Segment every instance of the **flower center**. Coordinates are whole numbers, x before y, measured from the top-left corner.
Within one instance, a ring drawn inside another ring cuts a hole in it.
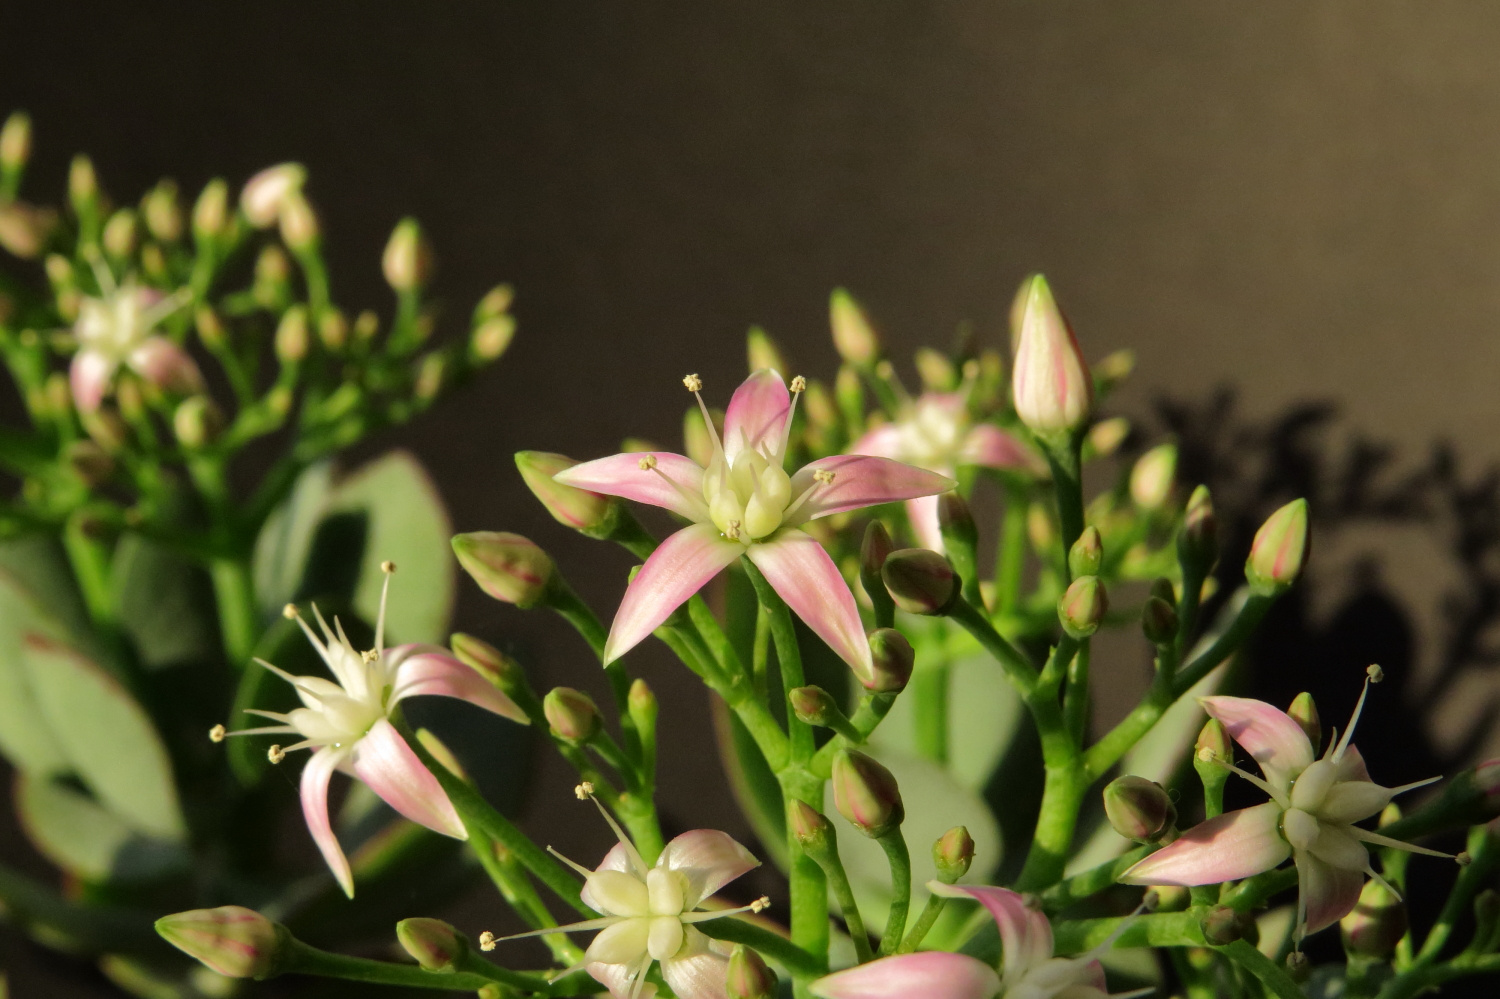
[[[746,448],[739,453],[731,466],[721,453],[714,456],[704,478],[704,495],[712,521],[727,538],[748,543],[768,536],[780,527],[792,498],[790,478],[777,460],[773,461],[757,450]]]

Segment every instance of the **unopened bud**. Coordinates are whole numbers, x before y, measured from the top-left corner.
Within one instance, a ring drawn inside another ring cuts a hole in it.
[[[950,563],[943,555],[926,549],[915,548],[893,551],[884,561],[881,571],[881,577],[896,606],[909,613],[928,615],[942,614],[952,606],[959,593],[959,581]]]
[[[208,183],[200,194],[194,206],[192,220],[195,237],[201,241],[215,239],[224,231],[228,214],[228,184],[221,178],[216,178]]]
[[[789,821],[792,834],[805,851],[814,856],[823,855],[829,850],[836,837],[835,831],[827,818],[815,809],[800,800],[793,799],[789,812]]]
[[[1036,551],[1044,553],[1051,551],[1058,540],[1058,532],[1053,513],[1048,504],[1036,501],[1027,510],[1027,533],[1033,547]]]
[[[747,333],[746,343],[748,370],[754,372],[765,369],[771,369],[783,374],[787,374],[788,368],[787,363],[779,347],[764,329],[758,326],[752,326]]]
[[[831,721],[841,712],[829,693],[818,686],[810,685],[791,689],[788,693],[788,700],[793,712],[799,720],[807,724],[828,727]]]
[[[893,541],[883,523],[877,520],[872,520],[867,527],[861,544],[860,559],[861,578],[868,593],[878,588],[884,590],[881,581],[881,573],[886,560],[894,549]]]
[[[102,236],[102,243],[105,253],[115,261],[124,261],[130,259],[134,254],[137,243],[137,216],[133,210],[126,208],[114,212],[105,225]]]
[[[956,557],[961,557],[972,564],[978,536],[977,527],[968,502],[955,490],[941,494],[938,498],[938,517],[940,530],[946,549]]]
[[[474,636],[463,633],[456,633],[450,636],[450,647],[457,658],[482,676],[501,691],[513,696],[516,689],[525,685],[525,675],[520,665],[492,645]]]
[[[586,743],[600,731],[601,719],[596,705],[588,694],[570,687],[558,687],[548,692],[543,701],[543,709],[551,730],[554,735],[566,741],[577,744]]]
[[[1075,579],[1059,600],[1057,606],[1058,617],[1066,633],[1076,639],[1086,638],[1097,630],[1108,608],[1107,591],[1099,577],[1090,575]]]
[[[387,283],[396,291],[402,293],[415,292],[424,286],[430,278],[433,264],[431,252],[420,227],[415,219],[407,218],[400,221],[394,229],[383,253],[382,268]]]
[[[856,679],[865,689],[875,693],[895,693],[904,689],[910,680],[914,662],[915,653],[909,641],[898,631],[888,628],[881,628],[872,632],[869,637],[871,652],[871,672],[865,676],[862,666],[853,667]]]
[[[1215,946],[1223,946],[1245,938],[1255,930],[1254,918],[1248,913],[1242,913],[1226,905],[1215,905],[1203,916],[1200,922],[1201,930],[1206,941]]]
[[[1246,580],[1253,592],[1262,595],[1273,595],[1284,590],[1295,582],[1302,572],[1309,549],[1308,508],[1306,499],[1296,499],[1273,513],[1256,533],[1246,565]]]
[[[278,325],[275,335],[275,349],[277,357],[283,364],[290,365],[297,364],[306,358],[309,349],[311,336],[307,311],[305,307],[298,305],[287,310],[283,315]]]
[[[724,410],[710,409],[709,414],[713,421],[715,430],[711,432],[701,409],[696,405],[685,410],[683,424],[684,454],[704,467],[708,467],[713,458],[716,436],[723,433]]]
[[[731,952],[726,968],[725,992],[728,999],[774,999],[778,994],[778,978],[758,953],[738,943]]]
[[[575,460],[560,454],[536,451],[522,451],[515,454],[515,463],[526,485],[556,521],[592,537],[608,536],[618,522],[620,505],[615,498],[562,484],[554,479],[555,475],[578,464]]]
[[[290,195],[283,204],[279,216],[279,231],[284,242],[295,251],[305,251],[314,248],[320,236],[320,226],[315,212],[307,200],[300,192]]]
[[[21,259],[34,259],[43,252],[57,224],[57,218],[54,212],[19,201],[0,204],[0,247]]]
[[[96,205],[100,193],[95,169],[91,161],[86,155],[78,154],[73,160],[70,166],[68,185],[70,201],[80,213]]]
[[[476,326],[488,319],[503,315],[509,312],[515,297],[514,288],[508,284],[500,284],[485,294],[477,304],[473,316],[472,321]]]
[[[872,838],[879,838],[899,826],[904,820],[904,808],[897,784],[891,772],[871,757],[857,751],[843,750],[835,755],[832,768],[832,781],[835,803],[841,815],[859,830]]]
[[[3,127],[0,127],[0,172],[10,174],[22,168],[29,159],[32,146],[32,127],[29,115],[23,111],[15,111],[6,120]]]
[[[1293,950],[1287,954],[1285,961],[1288,975],[1299,984],[1307,981],[1312,973],[1312,965],[1305,953],[1299,950]]]
[[[659,709],[657,698],[651,688],[643,679],[637,678],[632,683],[628,691],[627,708],[629,715],[639,729],[645,730],[654,727]]]
[[[218,973],[229,978],[265,978],[273,973],[290,938],[284,929],[254,910],[238,906],[225,906],[217,908],[193,910],[166,916],[156,921],[155,929],[165,940]]]
[[[1023,286],[1024,301],[1020,311],[1019,333],[1012,379],[1012,397],[1017,414],[1025,425],[1038,434],[1050,435],[1073,430],[1082,426],[1090,416],[1093,400],[1092,379],[1074,335],[1058,307],[1046,279],[1038,274],[1027,279]]]
[[[1179,625],[1179,617],[1174,606],[1156,596],[1149,596],[1143,605],[1142,612],[1142,629],[1145,636],[1153,645],[1162,646],[1175,641]]]
[[[1071,576],[1076,577],[1098,575],[1102,566],[1103,556],[1102,538],[1097,528],[1091,525],[1084,529],[1069,551],[1069,567]]]
[[[447,356],[441,351],[431,351],[421,358],[416,366],[417,370],[413,385],[413,394],[416,399],[425,402],[430,402],[436,399],[442,390],[448,366]]]
[[[830,430],[838,424],[838,412],[826,386],[819,381],[809,381],[806,393],[803,398],[803,408],[810,425],[821,430]]]
[[[1143,777],[1127,775],[1115,779],[1106,786],[1103,793],[1104,808],[1111,825],[1120,835],[1137,842],[1157,842],[1173,830],[1177,817],[1176,810],[1167,791],[1158,784]]]
[[[514,338],[516,327],[516,321],[512,316],[501,314],[488,319],[475,326],[471,335],[470,348],[475,358],[485,361],[493,361],[505,353]]]
[[[952,360],[944,354],[931,348],[924,347],[917,350],[914,360],[924,388],[933,392],[951,392],[958,384],[958,372]]]
[[[1229,762],[1232,758],[1232,749],[1227,731],[1221,722],[1216,719],[1211,719],[1203,726],[1195,743],[1196,759],[1206,762],[1213,760]]]
[[[468,944],[452,925],[438,919],[418,917],[401,920],[396,926],[396,932],[399,943],[414,960],[426,971],[444,973],[454,972],[457,964],[467,952]]]
[[[184,225],[183,215],[178,200],[178,187],[172,180],[162,180],[142,200],[141,208],[147,230],[154,238],[163,242],[174,242],[181,237]]]
[[[1298,725],[1306,735],[1313,748],[1313,755],[1316,757],[1320,750],[1322,733],[1319,713],[1311,694],[1304,691],[1296,696],[1286,712]]]
[[[291,265],[284,252],[278,246],[272,245],[264,248],[257,258],[254,271],[253,295],[257,303],[268,308],[274,308],[284,300],[289,293],[288,284],[291,273]]]
[[[841,413],[851,428],[856,428],[864,424],[865,390],[859,374],[850,364],[842,364],[835,377],[834,388],[834,398]]]
[[[934,843],[932,854],[939,879],[945,883],[954,883],[966,874],[972,863],[975,847],[972,837],[964,826],[957,826],[949,830]]]
[[[491,597],[524,608],[536,606],[546,596],[555,571],[552,559],[535,543],[515,533],[483,531],[456,535],[452,540],[452,545],[460,564]]]
[[[266,229],[276,223],[289,199],[299,194],[306,180],[306,170],[302,165],[295,163],[283,163],[263,170],[252,177],[242,190],[240,201],[241,212],[255,228]]]
[[[1355,907],[1340,920],[1339,926],[1345,949],[1349,954],[1384,961],[1391,957],[1408,928],[1408,916],[1405,904],[1380,881],[1372,880],[1365,883]]]
[[[1114,454],[1129,436],[1131,428],[1129,420],[1123,417],[1114,417],[1097,422],[1091,427],[1086,436],[1083,447],[1083,455],[1085,459],[1104,458]]]
[[[1211,495],[1206,486],[1200,485],[1194,489],[1188,501],[1178,542],[1179,555],[1184,562],[1195,563],[1205,571],[1213,565],[1218,556],[1218,526]]]
[[[186,399],[176,407],[173,416],[173,428],[176,438],[182,446],[191,450],[200,449],[215,440],[223,426],[222,414],[212,400],[203,395],[194,395]]]
[[[880,340],[863,309],[844,288],[835,288],[830,299],[830,318],[834,345],[841,358],[858,368],[869,368],[879,359],[881,352]]]
[[[1148,451],[1138,459],[1132,470],[1129,482],[1130,495],[1135,505],[1145,510],[1156,510],[1165,504],[1170,498],[1175,479],[1178,451],[1176,445],[1168,443],[1160,445]]]
[[[317,331],[320,342],[331,353],[338,353],[347,345],[349,334],[349,323],[343,312],[335,308],[329,308],[324,311],[318,321]]]
[[[1096,386],[1099,392],[1107,393],[1124,381],[1132,374],[1136,364],[1136,357],[1133,351],[1127,348],[1116,351],[1101,359],[1093,370]]]

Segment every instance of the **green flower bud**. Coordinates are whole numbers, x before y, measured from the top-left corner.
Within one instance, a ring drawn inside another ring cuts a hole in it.
[[[878,360],[882,352],[880,340],[863,309],[844,288],[835,288],[830,297],[830,320],[835,348],[842,359],[858,368],[869,368]]]
[[[627,711],[639,730],[645,731],[654,728],[659,709],[657,698],[647,683],[642,679],[638,678],[633,681],[628,693],[627,702]]]
[[[1057,606],[1058,617],[1066,633],[1077,640],[1088,637],[1097,630],[1108,608],[1107,591],[1098,576],[1083,576],[1074,580],[1059,600]]]
[[[0,205],[0,246],[14,255],[23,259],[34,259],[45,249],[57,224],[57,217],[54,211],[35,207],[20,200]]]
[[[1176,589],[1172,581],[1165,577],[1157,577],[1152,582],[1148,591],[1148,596],[1159,599],[1175,607],[1177,600]]]
[[[1205,941],[1216,946],[1223,946],[1259,934],[1253,918],[1249,913],[1239,912],[1226,905],[1215,905],[1201,918],[1200,925]]]
[[[872,838],[879,838],[899,826],[904,820],[904,807],[895,779],[888,769],[869,756],[854,750],[844,750],[835,755],[832,768],[832,781],[835,804],[841,815],[859,830]]]
[[[287,310],[283,315],[275,333],[275,351],[278,358],[285,365],[296,365],[306,358],[309,349],[311,337],[307,311],[305,307],[298,305]]]
[[[517,693],[525,693],[528,689],[524,670],[517,662],[490,644],[474,636],[463,633],[454,633],[450,638],[450,646],[456,658],[476,671],[498,689],[515,699]]]
[[[928,615],[943,614],[953,603],[959,595],[959,580],[947,559],[940,554],[926,549],[914,548],[892,552],[884,561],[881,571],[881,577],[896,606],[909,613]]]
[[[1217,520],[1211,496],[1206,486],[1200,485],[1194,489],[1187,503],[1183,525],[1177,541],[1179,556],[1185,563],[1197,564],[1205,572],[1217,561],[1219,548]]]
[[[710,432],[700,407],[692,406],[685,411],[683,423],[684,453],[705,468],[711,463],[714,453],[714,434]],[[713,419],[715,432],[722,435],[724,413],[722,409],[714,408],[709,411],[709,416]]]
[[[228,184],[221,178],[215,178],[206,185],[196,201],[193,209],[192,222],[195,238],[201,241],[211,241],[217,239],[224,231],[228,216]]]
[[[1129,483],[1130,494],[1134,503],[1143,510],[1155,510],[1164,505],[1170,497],[1175,477],[1178,452],[1176,445],[1168,443],[1160,445],[1146,452],[1133,467]]]
[[[23,111],[15,111],[6,120],[0,131],[0,171],[9,174],[21,169],[28,162],[32,146],[32,127],[29,115]]]
[[[797,718],[807,724],[828,727],[830,723],[839,713],[839,708],[829,693],[818,686],[810,685],[791,689],[788,693],[788,701]]]
[[[1169,834],[1175,827],[1177,814],[1168,792],[1157,783],[1138,776],[1126,775],[1115,779],[1106,786],[1103,793],[1105,812],[1112,826],[1120,835],[1137,842],[1157,842]]]
[[[1034,549],[1040,553],[1049,553],[1058,542],[1058,531],[1050,505],[1040,502],[1033,502],[1027,512],[1027,527],[1028,537]]]
[[[811,855],[822,855],[827,853],[836,838],[836,834],[829,820],[819,812],[800,800],[793,799],[789,811],[789,821],[792,833],[804,850]]]
[[[1070,573],[1074,578],[1098,575],[1102,564],[1103,556],[1102,538],[1097,528],[1091,524],[1084,529],[1069,551],[1069,565]]]
[[[173,414],[173,428],[176,438],[183,447],[192,450],[200,449],[215,440],[223,427],[223,417],[217,406],[206,396],[194,394],[179,404]]]
[[[1142,629],[1145,636],[1153,645],[1161,646],[1169,644],[1175,640],[1179,625],[1179,618],[1174,606],[1156,596],[1150,596],[1145,602],[1142,609]]]
[[[543,701],[543,709],[552,733],[563,740],[576,744],[586,743],[599,733],[601,720],[596,704],[588,694],[569,687],[558,687],[548,692]]]
[[[934,843],[932,855],[941,882],[950,884],[954,883],[967,873],[972,863],[975,847],[972,837],[964,826],[957,826],[949,830]]]
[[[396,932],[399,943],[406,951],[423,969],[431,972],[448,973],[455,971],[457,964],[467,952],[468,944],[465,938],[449,923],[434,918],[415,917],[402,920],[396,924]]]
[[[877,520],[872,520],[867,527],[862,541],[860,553],[860,571],[861,581],[867,594],[875,601],[879,599],[888,599],[882,579],[882,570],[886,560],[894,549],[892,539],[883,524]]]
[[[739,943],[734,948],[727,963],[725,989],[728,999],[774,999],[777,995],[777,976],[756,952]]]
[[[957,555],[962,552],[972,564],[978,536],[977,527],[969,505],[956,490],[941,494],[938,498],[939,527],[945,544],[949,551]]]
[[[1341,919],[1339,925],[1344,947],[1350,955],[1383,961],[1391,957],[1408,927],[1408,914],[1403,902],[1379,881],[1372,880],[1365,883],[1355,908]]]
[[[397,292],[406,293],[417,291],[429,281],[433,267],[432,254],[419,225],[415,219],[407,218],[400,221],[394,230],[383,253],[382,268],[387,283]]]
[[[870,633],[869,639],[872,655],[871,671],[867,676],[858,666],[854,670],[856,679],[866,689],[874,693],[896,693],[904,689],[910,680],[914,662],[915,653],[909,641],[898,630],[883,628]]]
[[[1227,732],[1222,723],[1215,719],[1211,719],[1203,726],[1195,743],[1195,755],[1197,759],[1207,761],[1211,759],[1225,761],[1232,761],[1232,746]]]
[[[71,161],[68,183],[69,199],[80,215],[95,209],[100,193],[96,172],[90,158],[80,153]]]
[[[526,485],[556,521],[592,537],[606,537],[614,530],[620,515],[620,503],[615,498],[566,485],[555,480],[555,475],[579,463],[575,460],[560,454],[536,451],[522,451],[515,454],[515,463]]]
[[[851,433],[856,433],[858,428],[864,424],[865,389],[859,374],[852,366],[845,364],[840,367],[836,375],[834,385],[834,397],[839,409],[850,428]]]
[[[514,301],[515,291],[511,285],[502,283],[485,294],[476,305],[472,320],[475,326],[487,320],[508,313]]]
[[[1111,353],[1098,362],[1093,371],[1098,390],[1101,394],[1106,393],[1116,387],[1131,375],[1136,365],[1136,357],[1133,351],[1127,348]]]
[[[482,361],[492,361],[498,359],[508,348],[514,337],[516,329],[515,319],[509,315],[499,315],[486,320],[475,326],[471,335],[470,350],[475,358]]]
[[[284,242],[295,251],[304,252],[315,248],[320,238],[320,227],[317,216],[312,207],[302,194],[298,192],[287,197],[279,213],[279,231]]]
[[[482,531],[456,535],[452,540],[452,546],[460,564],[491,597],[526,609],[536,606],[546,597],[555,573],[553,561],[538,545],[519,535],[507,532]]]
[[[924,346],[916,351],[914,361],[925,389],[934,392],[950,392],[957,386],[959,378],[957,370],[952,360],[941,352]]]
[[[425,402],[430,402],[436,399],[442,390],[448,366],[447,355],[442,351],[434,350],[422,356],[416,365],[416,375],[414,379],[412,392],[415,399]]]
[[[748,369],[751,373],[764,369],[771,369],[783,374],[787,374],[788,368],[787,363],[779,347],[763,328],[753,325],[747,332],[746,344]]]
[[[1097,422],[1090,428],[1085,437],[1082,454],[1085,460],[1108,457],[1116,452],[1129,436],[1131,428],[1129,420],[1123,417],[1114,417]]]
[[[252,295],[256,302],[266,308],[274,310],[281,308],[290,296],[289,282],[291,273],[291,265],[285,254],[278,246],[270,245],[263,249],[256,260],[252,290]]]
[[[178,201],[178,188],[174,181],[163,179],[142,199],[141,208],[147,230],[154,238],[163,242],[174,242],[181,238],[184,226],[183,214]]]
[[[1256,533],[1245,568],[1247,582],[1254,593],[1261,595],[1273,595],[1283,591],[1295,582],[1302,572],[1309,550],[1308,507],[1305,499],[1296,499],[1273,513]]]
[[[1315,758],[1320,750],[1322,735],[1320,717],[1311,693],[1305,691],[1296,696],[1286,712],[1300,726],[1312,745]]]
[[[105,224],[102,237],[102,243],[105,253],[114,261],[124,261],[132,258],[137,246],[137,217],[134,211],[126,207],[113,213]]]
[[[166,941],[220,974],[232,978],[264,978],[273,975],[290,938],[286,930],[253,910],[238,906],[225,906],[217,908],[193,910],[166,916],[156,921],[155,928]]]

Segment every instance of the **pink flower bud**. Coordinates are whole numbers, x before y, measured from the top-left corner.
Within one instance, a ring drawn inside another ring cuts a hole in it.
[[[897,606],[908,613],[928,615],[937,615],[947,610],[959,594],[959,583],[951,565],[943,555],[926,549],[904,549],[891,553],[884,561],[881,574],[885,587]]]
[[[828,692],[817,686],[803,686],[788,691],[788,701],[797,718],[807,724],[826,726],[838,714],[838,708]]]
[[[1256,533],[1246,565],[1246,579],[1252,591],[1261,595],[1273,595],[1286,589],[1300,576],[1309,550],[1308,507],[1305,499],[1298,499],[1287,504],[1272,514]]]
[[[1129,420],[1123,417],[1115,417],[1097,422],[1088,430],[1083,447],[1083,455],[1085,459],[1104,458],[1114,454],[1129,436],[1131,427]]]
[[[654,727],[659,709],[657,698],[651,688],[643,679],[637,678],[632,683],[628,691],[627,708],[629,715],[639,729],[648,730]]]
[[[1408,915],[1404,903],[1379,881],[1371,880],[1364,885],[1355,908],[1341,919],[1339,925],[1345,949],[1352,955],[1384,961],[1389,959],[1408,928]]]
[[[544,714],[554,735],[568,742],[577,744],[586,743],[600,731],[601,719],[596,705],[588,694],[570,687],[558,687],[548,692],[543,701]]]
[[[868,636],[872,655],[870,672],[866,675],[861,667],[853,667],[856,679],[865,689],[875,693],[896,693],[904,689],[910,680],[914,662],[915,652],[906,637],[894,629],[878,629]]]
[[[1106,814],[1114,830],[1126,838],[1140,842],[1156,842],[1168,834],[1175,826],[1177,815],[1168,793],[1157,783],[1138,776],[1126,775],[1115,779],[1104,789],[1103,798]]]
[[[297,163],[284,163],[263,170],[251,178],[242,190],[240,202],[241,210],[253,227],[263,229],[268,228],[277,222],[288,199],[299,193],[306,180],[306,169]]]
[[[1130,495],[1135,505],[1145,510],[1155,510],[1164,505],[1170,497],[1175,478],[1178,453],[1175,444],[1162,444],[1148,451],[1138,459],[1132,470],[1129,482]]]
[[[1165,645],[1175,640],[1179,625],[1179,617],[1173,605],[1156,596],[1149,596],[1142,607],[1142,629],[1145,636],[1153,645]]]
[[[1195,755],[1200,759],[1207,757],[1225,762],[1232,760],[1232,748],[1228,734],[1223,724],[1216,719],[1210,719],[1201,730],[1195,745]]]
[[[869,368],[879,359],[881,352],[880,340],[863,309],[845,289],[836,288],[830,297],[830,318],[834,343],[839,355],[850,364],[860,368]]]
[[[1216,946],[1224,946],[1246,937],[1247,933],[1255,928],[1253,917],[1248,913],[1241,913],[1226,905],[1214,905],[1201,919],[1200,924],[1205,940]]]
[[[430,918],[417,917],[402,920],[396,924],[397,938],[403,948],[426,971],[445,973],[454,971],[457,963],[467,951],[467,942],[451,925],[441,920]]]
[[[1013,402],[1018,416],[1034,433],[1048,435],[1075,430],[1086,422],[1092,409],[1093,393],[1092,379],[1072,331],[1057,306],[1046,280],[1040,275],[1032,275],[1023,285],[1021,306],[1019,310],[1019,332],[1012,381]]]
[[[194,205],[192,221],[195,236],[201,240],[210,240],[219,236],[224,230],[228,217],[228,186],[223,179],[214,179],[205,186]]]
[[[727,962],[725,989],[728,999],[774,999],[777,995],[777,977],[757,953],[741,944],[734,947]]]
[[[946,883],[954,883],[967,873],[972,863],[975,847],[972,837],[964,826],[956,826],[948,831],[933,844],[933,859],[940,879]]]
[[[237,906],[186,911],[161,918],[155,924],[157,932],[171,944],[220,974],[232,978],[265,978],[273,974],[289,937],[286,930],[253,910]]]
[[[178,442],[185,448],[191,450],[200,449],[216,439],[224,424],[223,415],[211,399],[203,395],[193,395],[178,405],[173,415],[173,430]]]
[[[524,673],[520,665],[490,644],[466,633],[454,633],[450,638],[450,647],[458,659],[483,676],[498,689],[509,693],[512,686],[525,681]]]
[[[408,218],[398,223],[389,240],[382,257],[382,270],[388,284],[397,292],[413,292],[424,286],[431,277],[433,262],[431,251],[416,220]]]
[[[283,241],[295,251],[304,251],[312,249],[316,244],[320,235],[320,228],[317,216],[305,197],[297,192],[285,198],[280,212],[279,221],[279,229]]]
[[[843,750],[833,758],[832,781],[835,803],[840,814],[860,831],[873,838],[879,838],[899,826],[904,820],[904,808],[897,784],[891,772],[871,757],[857,751]]]
[[[1181,531],[1178,538],[1178,549],[1183,562],[1194,563],[1206,572],[1218,558],[1218,533],[1217,520],[1210,492],[1206,486],[1200,485],[1194,489],[1188,501]]]
[[[546,552],[528,539],[514,533],[485,531],[456,535],[451,542],[459,563],[491,597],[524,608],[534,607],[545,598],[555,573],[553,562]]]
[[[1098,576],[1083,576],[1073,581],[1058,602],[1057,609],[1059,620],[1067,633],[1074,638],[1080,639],[1092,635],[1098,628],[1108,608],[1107,591]]]
[[[515,462],[524,482],[556,521],[595,538],[607,536],[618,522],[620,503],[614,498],[563,484],[554,479],[555,475],[576,465],[576,461],[563,455],[536,451],[522,451],[515,454]]]
[[[825,850],[833,833],[831,825],[826,817],[802,801],[794,799],[789,808],[789,820],[792,834],[809,854],[815,854]]]
[[[1091,525],[1085,528],[1069,552],[1069,565],[1070,573],[1074,578],[1097,575],[1100,571],[1103,557],[1102,538],[1098,529]]]

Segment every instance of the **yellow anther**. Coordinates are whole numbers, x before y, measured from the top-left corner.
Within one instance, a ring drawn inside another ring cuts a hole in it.
[[[1196,755],[1198,760],[1207,763],[1211,763],[1216,761],[1216,755],[1213,749],[1208,747],[1204,747],[1199,749]]]
[[[1379,665],[1373,664],[1367,667],[1367,675],[1371,683],[1379,683],[1383,681],[1384,677],[1384,671]]]
[[[750,908],[753,913],[759,913],[770,907],[771,901],[768,896],[763,896],[750,904]]]
[[[790,384],[790,392],[794,394],[800,394],[806,390],[806,380],[804,376],[798,375],[793,378]]]
[[[368,664],[373,662],[378,658],[380,653],[376,650],[367,650],[360,653],[362,662]]]
[[[1144,895],[1141,904],[1141,908],[1146,912],[1153,912],[1160,906],[1160,893],[1154,889],[1150,889]]]
[[[724,532],[725,536],[730,540],[739,540],[741,524],[737,519],[729,522]]]
[[[691,392],[697,392],[701,390],[702,386],[702,381],[698,374],[689,374],[683,378],[683,385]]]
[[[297,618],[299,613],[297,607],[291,603],[287,603],[282,610],[283,617],[289,620],[293,620]]]
[[[638,462],[638,467],[642,470],[648,471],[656,468],[658,464],[658,460],[654,454],[647,454],[640,458]]]
[[[396,565],[393,561],[387,560],[381,563],[381,569],[383,573],[392,574],[396,571]]]
[[[273,744],[268,750],[267,757],[270,763],[274,764],[278,764],[284,760],[286,754],[280,745]]]
[[[575,787],[575,795],[578,800],[587,800],[594,794],[594,785],[588,781],[583,781]]]
[[[1453,857],[1460,867],[1468,867],[1472,862],[1472,855],[1467,851],[1462,851]]]
[[[832,484],[836,477],[833,471],[826,469],[818,469],[813,472],[813,477],[816,482],[824,485],[828,485]]]
[[[216,724],[209,730],[209,737],[212,742],[219,743],[223,741],[227,734],[225,726],[221,724]]]
[[[491,931],[485,930],[479,936],[479,945],[481,950],[488,952],[494,950],[496,946],[496,937]]]

